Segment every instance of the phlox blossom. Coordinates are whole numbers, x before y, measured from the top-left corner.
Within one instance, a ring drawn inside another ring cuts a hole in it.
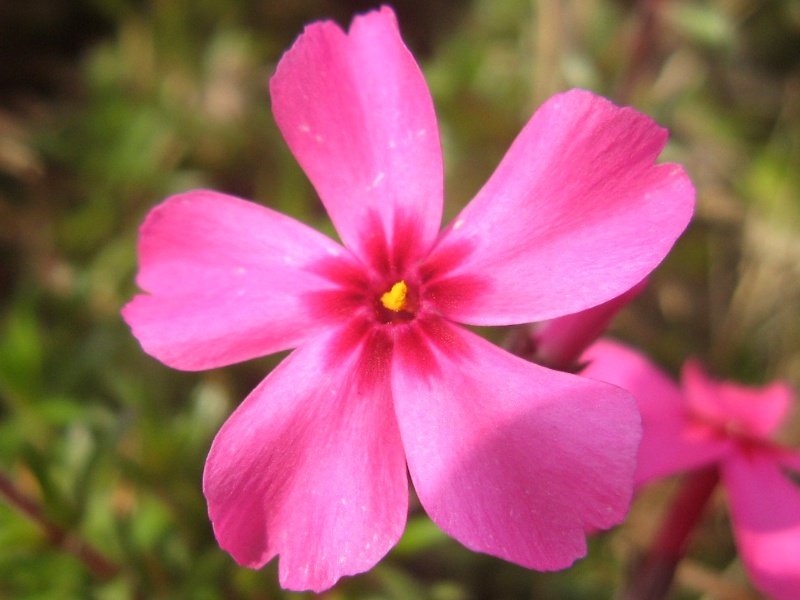
[[[758,589],[780,600],[797,600],[800,596],[800,486],[789,477],[789,473],[800,474],[800,451],[781,447],[769,439],[785,418],[793,402],[792,389],[779,382],[758,389],[711,379],[696,361],[688,361],[683,367],[680,387],[642,355],[619,343],[602,340],[590,348],[582,358],[589,363],[583,375],[616,384],[635,394],[642,414],[643,434],[636,477],[637,485],[678,473],[716,465],[727,496],[733,530],[744,565]]]
[[[399,540],[407,520],[408,472],[425,511],[443,530],[469,548],[537,569],[562,569],[586,553],[585,529],[608,527],[621,521],[629,504],[640,426],[634,399],[618,387],[540,367],[509,354],[458,324],[503,325],[544,320],[602,303],[634,285],[660,262],[690,219],[695,191],[680,166],[655,163],[668,134],[645,116],[584,91],[569,91],[546,102],[523,130],[487,184],[447,228],[440,232],[443,200],[442,155],[433,104],[419,68],[401,40],[393,11],[385,8],[356,18],[347,34],[330,21],[310,25],[281,60],[270,83],[273,113],[286,142],[317,190],[342,244],[264,206],[210,191],[191,191],[168,199],[149,214],[140,230],[138,283],[142,290],[122,311],[144,349],[171,367],[189,370],[208,369],[288,349],[295,349],[232,413],[214,440],[204,471],[203,487],[217,540],[240,564],[256,568],[280,554],[279,575],[284,588],[323,590],[344,576],[369,570]]]

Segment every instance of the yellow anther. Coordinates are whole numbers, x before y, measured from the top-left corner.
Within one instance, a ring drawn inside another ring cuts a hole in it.
[[[392,288],[381,296],[381,302],[384,307],[395,312],[399,312],[405,309],[407,304],[406,299],[408,291],[408,288],[405,282],[401,280],[393,285]]]

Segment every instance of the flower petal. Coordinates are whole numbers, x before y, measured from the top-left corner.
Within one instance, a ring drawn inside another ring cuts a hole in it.
[[[524,128],[487,184],[447,229],[425,267],[431,282],[430,294],[439,298],[438,311],[456,321],[480,325],[496,325],[540,321],[584,310],[619,295],[639,282],[661,261],[686,226],[693,212],[694,190],[682,167],[672,164],[653,165],[666,142],[667,132],[647,117],[630,108],[620,108],[589,92],[575,90],[555,96],[545,103]]]
[[[732,525],[742,559],[756,587],[778,600],[796,600],[800,594],[800,488],[786,477],[768,454],[754,452],[750,454],[740,453],[723,463],[722,478],[728,494]]]
[[[406,521],[408,494],[404,454],[391,404],[389,381],[390,347],[387,342],[350,330],[310,342],[292,353],[233,413],[214,440],[204,471],[204,491],[217,540],[241,565],[258,568],[280,553],[279,572],[282,587],[320,591],[332,586],[340,577],[369,570],[398,541]]]
[[[659,478],[694,469],[715,462],[729,451],[731,444],[729,440],[719,438],[712,429],[693,422],[687,410],[687,405],[677,385],[669,376],[654,365],[643,355],[622,344],[608,340],[600,340],[589,348],[582,357],[580,361],[588,363],[581,375],[608,382],[628,390],[636,397],[642,417],[643,433],[638,459],[636,478],[637,486]]]
[[[140,231],[138,284],[147,294],[137,295],[123,310],[123,316],[146,351],[171,367],[189,370],[198,370],[220,366],[294,347],[316,332],[324,322],[318,307],[304,297],[318,290],[333,289],[334,285],[320,267],[326,260],[346,264],[348,253],[336,243],[299,222],[257,204],[210,191],[193,191],[170,198],[150,212]]]
[[[398,333],[392,375],[393,395],[412,480],[423,506],[436,524],[470,549],[491,554],[530,568],[545,570],[564,568],[586,553],[585,530],[610,527],[624,519],[631,496],[636,451],[640,436],[639,416],[632,396],[617,387],[537,366],[505,352],[468,331],[441,320],[417,319],[412,326]]]
[[[333,21],[311,24],[281,60],[270,85],[274,115],[286,141],[317,190],[346,246],[368,263],[379,266],[387,260],[400,270],[428,250],[440,228],[443,194],[442,156],[433,104],[419,67],[402,41],[393,12],[387,7],[355,18],[347,35]]]
[[[779,464],[789,472],[800,482],[800,450],[786,449],[782,449],[778,453],[777,459]]]
[[[739,384],[717,381],[708,376],[697,361],[687,361],[682,371],[682,380],[686,397],[693,411],[707,419],[719,423],[721,427],[728,427],[755,438],[766,438],[775,431],[785,418],[793,402],[793,391],[786,383],[777,382],[761,387],[749,387]]]

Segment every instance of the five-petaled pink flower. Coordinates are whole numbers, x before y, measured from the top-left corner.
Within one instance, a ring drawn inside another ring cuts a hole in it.
[[[504,352],[460,325],[504,325],[548,319],[599,304],[633,286],[660,262],[690,219],[695,193],[682,168],[672,164],[654,165],[668,135],[648,117],[580,90],[553,97],[536,112],[482,191],[445,230],[439,232],[443,200],[442,156],[433,105],[420,70],[401,39],[390,8],[356,17],[348,34],[329,21],[310,25],[281,60],[270,86],[274,114],[283,136],[315,187],[344,245],[263,206],[210,191],[193,191],[170,198],[150,213],[141,229],[139,286],[145,291],[124,308],[124,316],[146,351],[172,367],[189,370],[212,368],[296,347],[232,414],[213,442],[204,473],[204,490],[217,540],[240,564],[258,568],[278,554],[281,584],[287,588],[323,590],[344,576],[369,570],[399,540],[407,517],[409,472],[418,496],[433,521],[467,547],[537,569],[563,569],[585,553],[585,529],[608,527],[622,520],[629,502],[640,428],[635,402],[628,393],[606,384],[540,367]]]
[[[744,564],[758,588],[780,600],[800,599],[800,490],[787,474],[800,472],[800,452],[776,445],[769,438],[785,418],[793,400],[792,390],[786,384],[776,383],[760,388],[750,388],[709,378],[696,361],[688,361],[683,368],[680,388],[664,373],[637,352],[616,342],[602,340],[590,348],[581,359],[590,362],[583,375],[619,385],[635,394],[642,414],[643,434],[636,477],[637,485],[674,474],[716,464],[727,495],[733,529]]]

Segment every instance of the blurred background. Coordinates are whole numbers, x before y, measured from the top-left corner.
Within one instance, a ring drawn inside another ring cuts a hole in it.
[[[343,24],[374,3],[313,0],[0,0],[0,599],[258,599],[311,597],[279,591],[274,562],[261,571],[242,570],[215,544],[201,492],[201,471],[213,435],[231,411],[280,359],[276,356],[205,373],[177,373],[144,354],[119,316],[119,309],[134,293],[136,231],[147,210],[171,193],[204,186],[257,200],[331,233],[332,229],[313,190],[282,141],[270,113],[266,83],[280,56],[309,21],[331,17]],[[538,104],[555,92],[581,86],[649,114],[672,132],[663,160],[684,163],[699,191],[696,219],[641,295],[617,317],[611,333],[643,349],[673,374],[689,355],[701,358],[716,376],[754,383],[780,378],[800,387],[800,0],[398,0],[394,3],[405,39],[422,66],[436,103],[447,165],[446,221],[475,194]],[[667,482],[641,495],[625,525],[591,539],[589,556],[565,572],[542,574],[469,552],[437,530],[415,506],[404,538],[382,563],[365,575],[342,580],[326,599],[611,599],[635,557],[656,530],[676,482]],[[715,499],[678,571],[673,598],[759,599],[741,570],[721,497]],[[785,443],[800,444],[798,416],[780,433]]]

